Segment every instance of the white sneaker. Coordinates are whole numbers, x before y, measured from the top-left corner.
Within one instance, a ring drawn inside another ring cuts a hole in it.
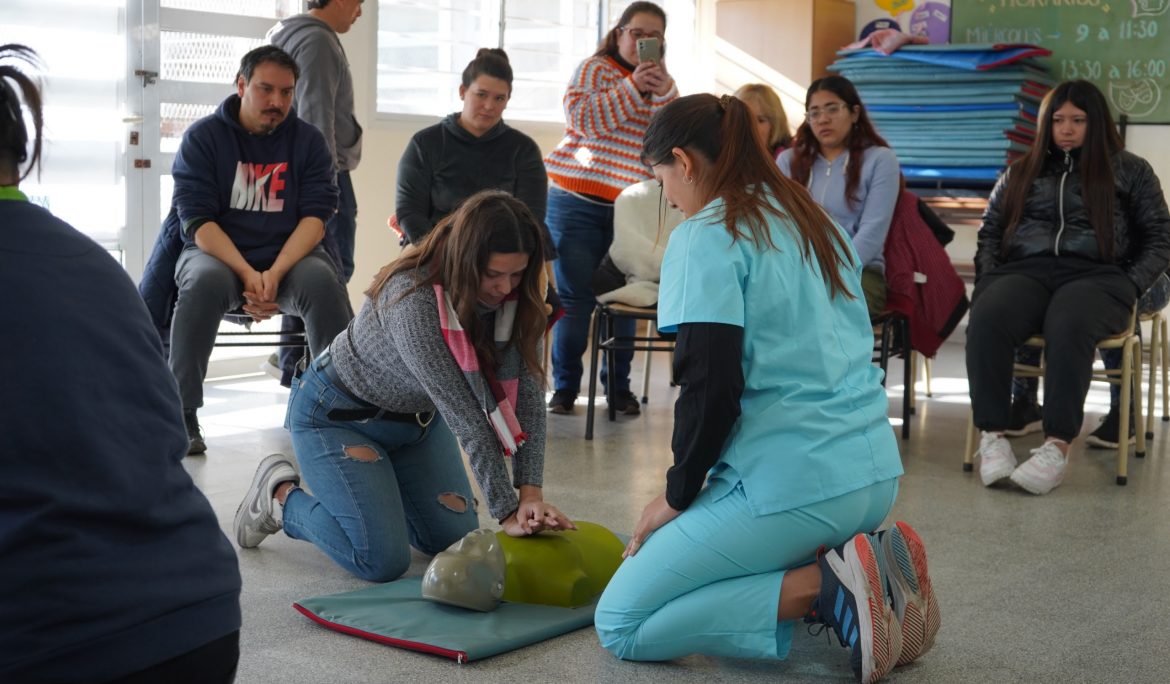
[[[278,381],[282,380],[283,373],[279,365],[279,359],[278,354],[273,353],[260,364],[259,368],[264,372]]]
[[[980,475],[984,485],[989,486],[998,481],[1011,475],[1017,466],[1017,460],[1007,439],[995,433],[983,432],[978,453],[981,461],[980,466]]]
[[[1039,448],[1031,450],[1032,456],[1012,472],[1011,480],[1022,488],[1031,493],[1039,495],[1048,493],[1062,482],[1067,468],[1067,458],[1053,442],[1048,441]]]
[[[236,513],[234,524],[237,542],[241,548],[255,548],[268,536],[281,530],[283,526],[282,513],[274,499],[274,493],[278,486],[284,482],[293,482],[295,486],[301,481],[294,463],[282,454],[277,453],[265,457],[260,463],[248,490]]]

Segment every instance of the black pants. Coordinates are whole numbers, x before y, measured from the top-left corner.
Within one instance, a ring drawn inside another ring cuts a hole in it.
[[[1069,442],[1079,434],[1083,417],[1083,404],[1089,388],[1096,343],[1125,329],[1137,297],[1136,287],[1120,268],[1072,258],[1045,257],[1011,262],[982,277],[975,289],[967,334],[966,358],[974,425],[983,431],[1001,431],[1009,425],[1013,360],[1016,348],[1034,334],[1044,335],[1046,345],[1045,400],[1043,411],[1044,434]]]
[[[148,668],[115,680],[107,684],[231,684],[235,679],[239,656],[239,630],[186,653]]]

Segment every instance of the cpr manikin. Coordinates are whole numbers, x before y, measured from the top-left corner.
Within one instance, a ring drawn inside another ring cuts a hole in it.
[[[577,531],[538,534],[530,537],[513,537],[481,529],[473,531],[444,551],[435,556],[423,577],[421,595],[434,601],[480,611],[491,611],[502,601],[576,607],[590,603],[602,592],[622,560],[623,542],[606,528],[593,523],[577,521]]]

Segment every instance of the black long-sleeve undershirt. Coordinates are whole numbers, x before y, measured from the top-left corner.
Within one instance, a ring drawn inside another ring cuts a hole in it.
[[[712,323],[692,323],[679,325],[674,358],[673,370],[675,382],[680,386],[680,393],[675,405],[675,420],[672,443],[675,464],[667,472],[666,502],[674,509],[682,510],[688,507],[702,488],[708,471],[715,463],[732,428],[740,414],[740,400],[745,386],[742,366],[743,328],[735,325]]]

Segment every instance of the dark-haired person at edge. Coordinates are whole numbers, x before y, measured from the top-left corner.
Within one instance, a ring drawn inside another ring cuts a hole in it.
[[[379,272],[357,317],[293,384],[286,421],[308,492],[299,486],[301,476],[292,460],[277,453],[263,460],[237,513],[234,527],[240,547],[251,548],[282,527],[289,537],[310,541],[347,571],[365,580],[385,582],[399,577],[409,567],[411,546],[426,554],[436,554],[480,526],[459,446],[466,452],[491,516],[508,535],[525,536],[544,530],[576,529],[571,520],[542,498],[546,425],[540,345],[547,323],[541,288],[545,231],[524,203],[502,191],[486,190],[467,199],[426,236]],[[510,479],[504,457],[514,460]]]
[[[326,239],[334,242],[341,283],[348,283],[353,273],[356,229],[357,204],[351,176],[361,160],[363,131],[354,114],[354,91],[352,75],[340,35],[348,32],[362,15],[362,0],[309,0],[306,13],[284,19],[270,29],[266,37],[269,42],[290,54],[300,69],[295,91],[294,106],[298,116],[321,130],[333,158],[338,192],[337,211],[326,222]],[[299,347],[281,347],[274,360],[270,357],[264,364],[264,370],[278,376],[283,386],[289,385],[301,352]],[[287,314],[281,321],[282,332],[304,332],[303,320]]]
[[[502,49],[481,48],[464,69],[459,93],[464,105],[462,111],[450,114],[439,123],[419,131],[412,138],[399,162],[397,177],[396,216],[398,224],[410,243],[420,243],[440,219],[454,211],[464,199],[482,190],[493,189],[505,191],[522,201],[536,217],[543,219],[546,209],[548,182],[539,147],[528,135],[507,125],[502,118],[512,94],[513,72],[506,54]],[[549,240],[547,260],[556,256]]]
[[[234,679],[239,653],[241,581],[235,556],[208,502],[181,464],[188,447],[177,388],[162,354],[161,340],[130,278],[105,249],[27,198],[17,186],[40,164],[44,121],[40,86],[30,74],[40,72],[40,62],[28,47],[0,45],[0,296],[6,320],[0,326],[0,411],[5,417],[0,433],[0,681],[24,684],[48,682],[227,684]]]
[[[784,177],[758,141],[748,109],[739,99],[702,94],[680,98],[657,114],[646,133],[642,159],[652,168],[668,201],[689,217],[672,232],[664,257],[658,312],[660,329],[678,332],[673,371],[681,390],[674,409],[673,466],[666,471],[664,491],[645,507],[618,570],[600,600],[594,621],[603,646],[622,659],[658,661],[694,654],[783,660],[788,655],[794,626],[801,620],[828,626],[849,649],[852,671],[859,682],[875,682],[896,665],[911,662],[931,647],[940,620],[921,540],[906,522],[873,533],[892,510],[902,470],[898,448],[886,417],[887,400],[871,358],[873,332],[860,294],[862,265],[848,238],[800,186]]]
[[[975,286],[967,335],[966,357],[974,425],[982,432],[979,450],[981,480],[988,486],[1007,478],[1032,494],[1044,494],[1061,484],[1067,472],[1069,444],[1080,432],[1096,343],[1125,329],[1138,298],[1164,273],[1170,260],[1170,217],[1159,181],[1148,162],[1124,150],[1103,94],[1088,81],[1067,81],[1050,91],[1041,103],[1035,140],[1028,153],[1011,165],[993,189],[978,237]],[[1029,337],[1038,333],[1046,337],[1043,420],[1044,442],[1020,465],[1004,433],[1010,422],[1013,359],[1018,347]]]
[[[614,240],[613,202],[625,187],[651,178],[651,172],[638,160],[642,137],[652,115],[678,96],[677,89],[662,60],[639,63],[637,44],[639,39],[652,38],[662,43],[667,22],[665,12],[655,3],[641,1],[630,4],[602,41],[596,53],[577,67],[564,96],[566,135],[545,161],[551,183],[546,221],[560,258],[554,264],[557,291],[565,307],[565,316],[554,327],[551,353],[554,393],[548,408],[558,414],[571,414],[580,388],[591,317],[596,302],[592,283],[595,272]],[[619,413],[634,415],[640,413],[639,401],[629,389],[629,372],[633,351],[618,351],[615,368],[601,370],[607,393]],[[635,322],[630,318],[620,323],[615,334],[631,337]]]
[[[884,246],[902,183],[900,166],[895,154],[874,128],[855,88],[849,80],[840,76],[829,76],[814,81],[807,91],[805,120],[798,129],[793,146],[781,155],[778,164],[785,174],[808,188],[811,195],[848,234],[863,264],[862,287],[870,318],[875,319],[884,311],[886,299]]]

